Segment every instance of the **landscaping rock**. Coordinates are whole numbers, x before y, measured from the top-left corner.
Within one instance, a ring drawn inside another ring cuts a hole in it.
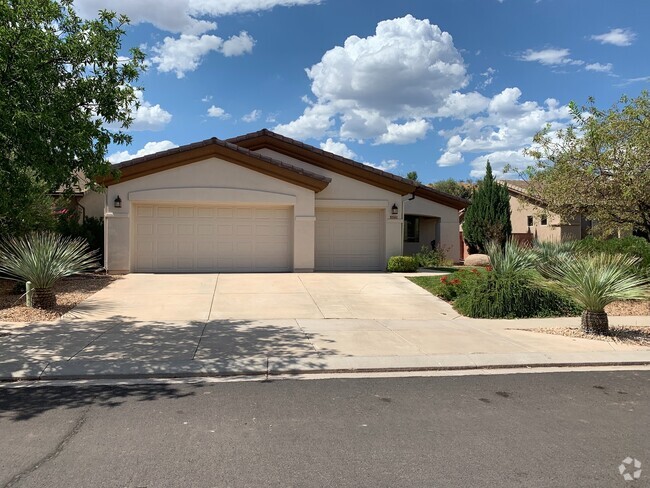
[[[464,264],[467,266],[481,266],[485,267],[490,265],[490,259],[488,255],[484,254],[473,254],[465,257]]]

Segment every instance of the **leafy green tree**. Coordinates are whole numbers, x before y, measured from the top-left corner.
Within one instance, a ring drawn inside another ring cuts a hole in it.
[[[418,180],[418,175],[416,171],[411,171],[406,174],[406,178],[416,183],[420,183],[419,178]]]
[[[74,11],[71,0],[0,0],[0,195],[0,217],[6,230],[21,226],[15,223],[15,210],[26,204],[31,194],[43,188],[50,190],[73,187],[81,174],[92,187],[96,177],[109,174],[112,168],[105,158],[108,145],[129,143],[132,137],[124,131],[132,121],[131,113],[137,102],[135,83],[144,68],[144,54],[138,49],[131,49],[128,57],[121,55],[122,39],[128,19],[107,11],[100,11],[97,19],[81,20]]]
[[[529,192],[532,196],[545,202],[548,210],[558,214],[567,221],[579,213],[592,220],[603,234],[615,234],[619,231],[634,231],[650,241],[650,95],[644,90],[637,98],[622,97],[618,104],[606,111],[596,108],[594,99],[590,98],[586,106],[579,107],[573,102],[569,105],[574,122],[568,129],[554,132],[549,126],[535,136],[533,146],[526,151],[537,163],[525,171],[530,183]]]
[[[439,181],[427,185],[435,189],[464,199],[471,200],[473,192],[476,186],[474,182],[470,180],[464,181],[458,181],[452,178]]]
[[[509,202],[510,198],[506,186],[497,182],[492,173],[491,165],[488,160],[486,167],[486,173],[484,179],[480,182],[472,197],[472,204],[466,209],[462,228],[464,239],[469,249],[470,254],[477,253],[485,253],[488,243],[495,242],[503,246],[507,242],[512,230],[510,218],[511,211]]]

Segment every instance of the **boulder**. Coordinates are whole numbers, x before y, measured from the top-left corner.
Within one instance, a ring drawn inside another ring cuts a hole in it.
[[[464,265],[469,266],[480,266],[485,267],[490,265],[490,259],[488,255],[484,254],[474,254],[467,256],[464,260]]]

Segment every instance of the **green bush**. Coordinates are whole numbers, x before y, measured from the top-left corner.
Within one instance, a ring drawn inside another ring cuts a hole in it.
[[[413,256],[416,260],[419,267],[429,268],[441,266],[442,264],[446,262],[445,254],[443,250],[438,248],[432,249],[427,246],[423,246],[420,251]]]
[[[641,259],[640,266],[645,269],[646,274],[650,276],[650,243],[643,238],[630,236],[624,238],[598,239],[591,237],[579,241],[578,245],[578,249],[583,252],[595,253],[618,254],[626,254]]]
[[[471,269],[462,269],[448,275],[440,276],[428,276],[416,277],[410,278],[413,282],[435,295],[451,303],[460,296],[470,292],[480,278],[479,275],[488,272],[483,268],[473,268]]]
[[[59,216],[57,227],[57,231],[64,236],[72,238],[83,238],[88,244],[90,249],[98,252],[98,258],[103,263],[104,239],[104,223],[102,218],[88,217],[84,217],[82,222],[79,221],[79,213],[73,212],[64,213]]]
[[[418,270],[418,262],[414,257],[410,256],[393,256],[389,258],[387,269],[390,272],[414,272]]]
[[[532,272],[504,273],[487,272],[479,275],[479,278],[469,292],[461,294],[454,302],[454,306],[461,314],[475,318],[523,318],[538,317],[571,316],[579,315],[581,311],[568,297],[562,295],[557,292],[542,288],[534,283],[542,278]]]

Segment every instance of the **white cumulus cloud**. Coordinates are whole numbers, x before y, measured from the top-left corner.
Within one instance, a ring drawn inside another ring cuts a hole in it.
[[[354,160],[363,164],[385,171],[391,171],[399,167],[399,161],[395,159],[383,160],[379,163],[375,163],[364,161],[360,161],[363,159],[358,155],[344,143],[340,141],[336,141],[329,137],[325,142],[320,142],[320,148],[324,150],[348,159]]]
[[[114,164],[124,161],[152,154],[174,148],[179,146],[168,140],[162,140],[164,141],[152,142],[147,142],[143,148],[132,154],[126,150],[117,152],[108,157],[108,161]]]
[[[287,7],[318,4],[321,0],[163,0],[75,0],[75,8],[83,18],[94,18],[100,9],[106,9],[127,15],[134,24],[143,23],[149,23],[166,32],[199,35],[216,28],[217,24],[208,18],[245,13],[264,11],[279,6]]]
[[[207,109],[207,115],[210,117],[222,119],[226,119],[230,118],[230,114],[227,113],[223,108],[213,105]]]
[[[465,159],[464,154],[477,154],[471,163],[474,176],[484,168],[486,159],[494,160],[497,171],[508,163],[515,165],[526,160],[521,153],[522,149],[530,145],[535,134],[549,124],[552,130],[557,130],[566,126],[570,119],[569,109],[554,99],[547,99],[543,105],[530,101],[520,101],[522,93],[519,88],[513,87],[504,90],[492,98],[484,112],[466,120],[459,126],[452,129],[438,132],[442,136],[447,138],[446,149],[437,162],[439,166],[449,166],[462,163]]]
[[[154,131],[163,129],[172,119],[172,114],[161,107],[160,104],[153,104],[145,100],[142,90],[136,90],[136,94],[138,105],[134,104],[131,110],[131,115],[133,121],[128,130],[137,131],[141,131],[150,130]]]
[[[241,120],[244,122],[249,123],[254,122],[258,120],[262,114],[262,111],[258,109],[254,109],[249,113],[242,116]]]
[[[545,65],[558,65],[569,64],[580,65],[585,63],[580,60],[575,60],[570,57],[570,50],[565,48],[547,48],[549,49],[537,50],[528,49],[518,58],[523,61],[536,62]]]
[[[609,44],[621,47],[629,46],[633,43],[637,36],[636,33],[629,29],[615,28],[605,33],[597,35],[592,35],[591,39],[599,42],[602,44]]]
[[[254,45],[255,41],[246,31],[242,31],[238,36],[231,36],[228,40],[224,41],[221,50],[224,56],[229,57],[234,56],[238,56],[251,53]]]
[[[408,15],[404,17],[382,21],[377,25],[375,34],[364,38],[349,36],[342,46],[337,46],[325,53],[320,62],[306,70],[316,100],[310,103],[299,118],[291,122],[276,126],[275,130],[293,138],[321,137],[335,128],[341,137],[351,139],[372,139],[375,143],[412,142],[422,137],[429,128],[427,119],[435,116],[446,104],[447,99],[451,94],[467,85],[466,67],[460,53],[454,45],[452,36],[427,20],[420,20]]]
[[[210,52],[220,50],[223,44],[223,39],[215,35],[205,34],[200,36],[187,34],[184,34],[177,38],[169,37],[165,37],[162,43],[157,45],[152,48],[156,55],[152,58],[152,62],[157,65],[158,72],[166,72],[175,71],[177,78],[183,78],[186,72],[196,70],[200,64],[203,57]]]
[[[352,150],[344,143],[339,141],[335,141],[331,138],[329,138],[324,142],[319,143],[322,150],[336,154],[345,158],[354,160],[357,159],[357,154]]]
[[[598,63],[594,63],[588,64],[585,67],[586,70],[591,71],[610,73],[612,71],[613,67],[612,63],[603,64],[596,62]]]

